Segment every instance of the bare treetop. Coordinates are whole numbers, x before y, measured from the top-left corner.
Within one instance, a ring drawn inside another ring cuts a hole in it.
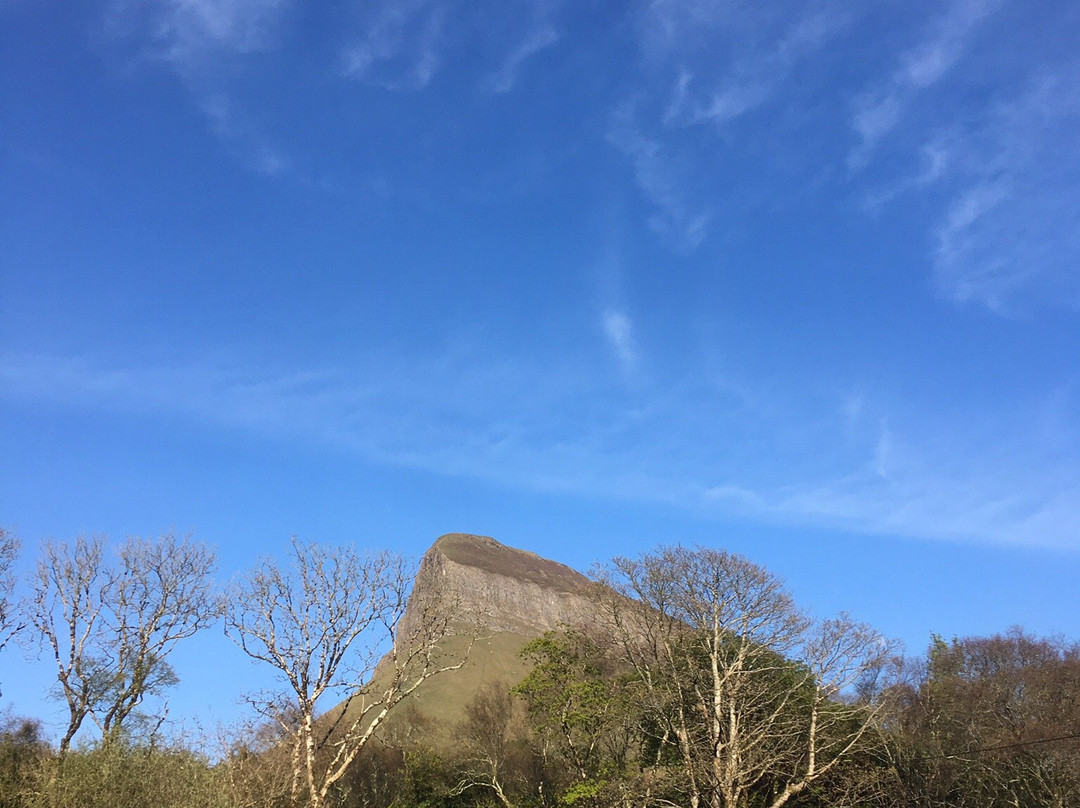
[[[158,694],[177,680],[166,659],[177,644],[215,620],[219,610],[213,590],[214,552],[187,537],[178,539],[171,533],[154,540],[130,538],[118,549],[118,564],[108,563],[104,537],[78,537],[74,544],[44,542],[34,578],[35,592],[29,618],[56,661],[58,686],[69,710],[69,723],[59,746],[63,754],[87,717],[98,724],[106,739],[119,730],[147,695]]]
[[[106,735],[132,713],[146,693],[156,693],[177,679],[164,659],[181,640],[191,637],[218,617],[218,602],[211,585],[216,564],[214,555],[209,549],[186,538],[178,539],[171,533],[154,540],[131,538],[119,548],[120,565],[109,581],[111,604],[104,617],[111,636],[115,638],[113,657],[119,674],[114,681],[112,692],[100,711],[102,728]]]
[[[763,805],[778,808],[840,766],[872,737],[874,709],[867,705],[842,702],[838,697],[881,662],[890,649],[874,631],[844,616],[817,623],[799,610],[777,577],[741,556],[707,548],[667,547],[635,559],[617,558],[600,575],[610,588],[601,594],[601,606],[627,663],[634,668],[638,695],[659,750],[676,750],[682,763],[683,789],[691,807],[744,808],[767,782],[772,795]]]
[[[20,543],[15,535],[0,527],[0,651],[4,648],[13,635],[21,628],[19,610],[14,598],[16,580],[13,568],[20,549]]]
[[[0,650],[4,649],[10,640],[24,628],[21,608],[14,595],[16,580],[13,568],[20,549],[20,543],[14,534],[0,528]]]
[[[329,691],[360,686],[368,680],[405,606],[412,570],[401,557],[385,552],[366,556],[350,547],[333,548],[293,539],[289,566],[279,565],[275,559],[263,558],[249,574],[235,583],[227,608],[226,632],[251,658],[271,664],[283,675],[292,689],[304,693],[313,704]],[[371,643],[357,643],[363,638],[371,637]]]
[[[293,539],[288,566],[267,557],[234,584],[226,610],[226,634],[252,658],[270,665],[287,683],[287,691],[251,698],[254,707],[277,724],[292,749],[292,804],[303,802],[318,808],[393,709],[429,677],[461,666],[465,659],[447,660],[440,645],[455,617],[451,603],[436,597],[426,598],[406,627],[403,622],[414,573],[413,566],[393,553],[362,554],[352,547],[331,547]],[[320,719],[319,711],[329,694],[344,700]]]
[[[807,618],[800,612],[779,578],[740,555],[710,548],[669,546],[635,559],[620,557],[614,559],[608,575],[602,576],[609,586],[686,626],[707,627],[783,652],[797,645],[808,624]]]

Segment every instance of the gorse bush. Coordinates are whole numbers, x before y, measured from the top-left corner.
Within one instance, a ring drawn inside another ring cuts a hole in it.
[[[0,808],[20,808],[24,803],[24,797],[36,787],[37,775],[50,753],[49,747],[43,739],[40,722],[33,719],[8,717],[0,728]]]
[[[44,758],[34,774],[34,789],[24,792],[22,807],[33,808],[227,808],[232,804],[220,770],[214,768],[201,756],[182,748],[133,745],[122,741],[69,751],[64,757]]]

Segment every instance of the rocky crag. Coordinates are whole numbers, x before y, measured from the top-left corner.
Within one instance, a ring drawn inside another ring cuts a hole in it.
[[[545,632],[567,626],[588,627],[596,610],[589,597],[595,584],[579,572],[535,554],[506,546],[489,537],[454,532],[440,537],[423,557],[398,636],[407,637],[417,623],[437,609],[452,609],[451,636],[441,642],[447,660],[469,653],[464,666],[428,679],[407,702],[398,706],[396,719],[389,723],[393,734],[415,731],[419,725],[431,739],[452,737],[454,727],[464,716],[466,707],[483,687],[494,682],[510,687],[524,677],[528,665],[517,655],[523,646]]]
[[[458,533],[441,536],[425,555],[421,563],[405,618],[406,625],[414,621],[417,610],[435,595],[449,595],[462,620],[477,620],[482,634],[509,632],[533,637],[565,625],[585,625],[591,612],[588,595],[594,584],[580,573],[566,566],[529,552],[506,546],[489,537]]]

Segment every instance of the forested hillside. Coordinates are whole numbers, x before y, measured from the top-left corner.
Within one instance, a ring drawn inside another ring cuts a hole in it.
[[[779,577],[745,557],[713,548],[670,546],[601,564],[589,576],[486,538],[454,533],[437,541],[418,569],[396,555],[294,541],[289,559],[268,558],[224,588],[216,582],[214,552],[189,538],[133,539],[112,548],[102,538],[43,544],[28,588],[19,586],[12,571],[21,546],[12,533],[0,531],[0,648],[4,655],[40,648],[55,664],[53,691],[69,718],[54,741],[36,717],[7,715],[0,731],[0,808],[222,808],[589,807],[776,808],[783,806],[948,806],[958,808],[1080,806],[1080,645],[1071,640],[1031,636],[1016,626],[991,637],[933,638],[925,655],[906,656],[872,627],[845,614],[817,619],[798,606]],[[277,673],[278,689],[249,697],[251,719],[213,739],[179,734],[163,716],[146,713],[145,698],[182,687],[169,663],[170,652],[198,632],[223,630],[238,650]]]

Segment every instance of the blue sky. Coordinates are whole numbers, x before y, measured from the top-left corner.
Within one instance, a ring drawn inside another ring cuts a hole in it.
[[[678,541],[733,548],[785,576],[801,602],[827,613],[844,608],[920,650],[931,633],[988,633],[1018,622],[1036,631],[1080,634],[1080,69],[1080,6],[999,1],[783,4],[663,0],[654,3],[222,0],[0,0],[0,523],[24,539],[27,565],[40,538],[190,532],[220,549],[223,578],[286,546],[289,535],[420,553],[443,531],[477,531],[586,569],[595,560]],[[177,714],[229,715],[247,668],[209,639],[182,662]],[[4,702],[40,713],[47,668],[4,652]]]

